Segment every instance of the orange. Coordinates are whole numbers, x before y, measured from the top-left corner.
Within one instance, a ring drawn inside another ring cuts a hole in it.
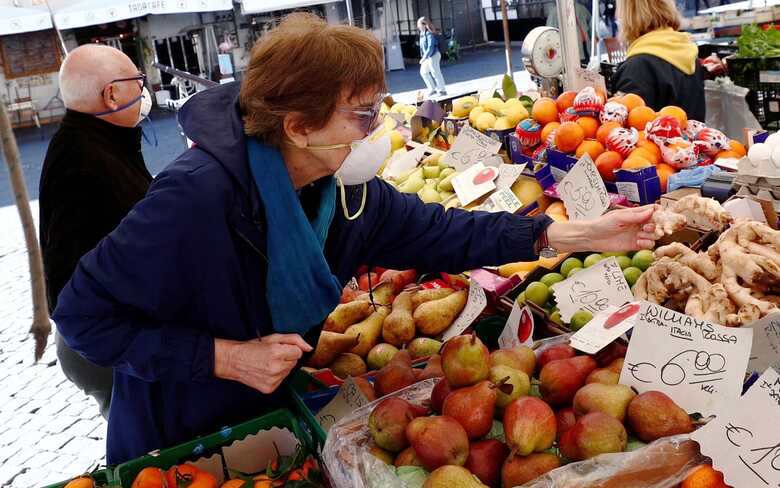
[[[605,150],[604,146],[599,142],[595,140],[591,139],[587,139],[580,144],[576,150],[575,154],[578,159],[582,157],[586,152],[594,162]]]
[[[585,133],[581,126],[574,122],[564,122],[557,130],[555,134],[555,145],[561,152],[568,153],[574,152],[585,139]]]
[[[640,142],[645,141],[647,140],[646,133],[644,130],[639,130],[638,133],[637,145]]]
[[[736,153],[741,155],[739,156],[742,157],[746,156],[747,152],[747,150],[745,146],[740,142],[736,140],[731,140],[730,143],[730,150]]]
[[[545,125],[551,122],[558,121],[558,106],[556,102],[550,98],[544,97],[537,99],[532,108],[532,118],[542,125]]]
[[[572,107],[575,98],[578,92],[572,91],[566,91],[559,95],[556,102],[559,112],[563,112],[570,107]]]
[[[640,156],[631,156],[623,162],[621,169],[639,169],[651,166],[653,166],[652,162]]]
[[[630,113],[634,108],[641,107],[646,105],[644,100],[639,96],[635,94],[626,94],[621,99],[617,100],[629,109],[628,110]]]
[[[612,151],[607,151],[598,156],[595,161],[598,170],[602,177],[606,181],[615,181],[614,170],[620,169],[623,163],[623,158],[619,153]]]
[[[543,127],[541,134],[541,140],[543,145],[546,142],[552,132],[561,126],[560,122],[550,122]]]
[[[671,166],[665,163],[661,163],[656,166],[656,170],[660,181],[661,191],[665,193],[667,191],[668,179],[670,176],[676,173],[676,170]]]
[[[640,143],[639,141],[636,147],[644,149],[649,152],[655,155],[654,159],[657,164],[662,162],[662,153],[660,148],[656,144],[651,141],[644,139],[640,139]]]
[[[241,488],[246,482],[247,481],[237,478],[236,479],[232,479],[224,482],[220,487],[221,488]]]
[[[629,112],[628,122],[628,126],[636,129],[639,131],[643,131],[648,123],[653,121],[657,116],[656,112],[651,107],[641,106],[635,108]]]
[[[582,127],[584,131],[586,139],[596,139],[598,129],[600,124],[598,120],[592,117],[581,117],[576,120],[576,123]]]
[[[681,108],[677,106],[667,106],[663,108],[658,112],[658,116],[670,116],[677,119],[680,123],[681,127],[686,128],[688,120],[687,113]]]
[[[693,469],[682,483],[680,488],[728,488],[723,478],[723,474],[709,465],[704,465]]]
[[[661,158],[659,157],[653,152],[645,148],[638,147],[638,148],[634,150],[629,154],[629,159],[633,156],[637,156],[647,160],[656,165],[661,162]]]
[[[720,152],[715,156],[714,160],[718,161],[716,160],[723,158],[733,158],[740,159],[742,156],[738,153],[734,151],[730,150],[725,150]]]
[[[610,133],[613,129],[622,127],[622,125],[617,122],[611,121],[604,124],[597,130],[596,139],[603,144],[606,145],[606,141]]]
[[[94,488],[95,484],[94,480],[91,475],[87,474],[80,476],[72,479],[66,484],[64,488]],[[134,488],[136,487],[135,480],[132,487]],[[149,485],[150,488],[153,486],[162,486],[160,485]],[[136,480],[140,477],[140,472],[139,475]],[[159,479],[162,480],[162,478]]]
[[[154,467],[146,467],[140,471],[133,481],[131,488],[162,488],[166,485],[165,474],[161,469]]]
[[[566,215],[566,211],[565,206],[562,201],[555,201],[549,205],[545,211],[546,214],[559,214]]]

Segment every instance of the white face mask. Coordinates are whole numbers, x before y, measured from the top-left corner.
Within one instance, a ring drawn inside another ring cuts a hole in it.
[[[142,90],[138,120],[136,123],[136,126],[142,122],[148,115],[152,107],[152,101],[151,96],[147,88],[144,86]]]
[[[342,185],[357,185],[366,183],[374,177],[381,166],[390,153],[391,145],[389,134],[386,134],[374,140],[373,134],[363,139],[354,142],[350,144],[351,150],[334,176],[342,181]]]

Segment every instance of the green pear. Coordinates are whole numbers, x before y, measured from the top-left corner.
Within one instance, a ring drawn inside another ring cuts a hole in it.
[[[452,174],[457,173],[455,169],[450,167],[446,167],[441,170],[439,177],[442,179]]]
[[[425,185],[425,180],[421,177],[414,175],[411,176],[398,186],[399,191],[410,194],[416,193],[422,189]]]
[[[590,383],[579,389],[575,395],[573,401],[573,408],[578,417],[591,412],[602,412],[614,417],[621,422],[625,419],[628,406],[636,395],[632,389],[627,386],[618,384],[614,385],[610,385],[599,383]]]
[[[492,366],[489,375],[489,379],[494,385],[504,381],[503,386],[497,389],[496,407],[504,408],[517,398],[528,395],[530,388],[530,380],[528,376],[525,372],[503,365]],[[511,390],[505,387],[505,385],[511,385]]]
[[[425,179],[432,178],[434,179],[439,177],[441,170],[441,168],[437,165],[435,166],[423,166],[423,172]]]
[[[443,179],[439,182],[437,187],[438,191],[455,191],[452,184],[452,180],[457,176],[457,172],[449,175]]]
[[[419,192],[418,190],[418,195],[424,203],[437,203],[441,202],[441,197],[438,192],[433,185],[425,185]]]

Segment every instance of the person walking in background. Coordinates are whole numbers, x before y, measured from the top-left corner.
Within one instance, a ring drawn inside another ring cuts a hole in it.
[[[436,37],[437,30],[431,21],[425,17],[420,17],[416,23],[420,32],[419,42],[421,58],[420,63],[420,74],[428,89],[428,96],[432,97],[436,95],[446,95],[446,86],[440,66],[441,58],[441,53],[437,35]]]
[[[39,191],[40,199],[40,237],[50,313],[56,308],[59,294],[74,272],[80,258],[91,250],[112,231],[146,193],[153,178],[146,167],[141,150],[141,129],[137,126],[151,108],[151,97],[143,85],[145,77],[122,51],[103,45],[87,44],[72,51],[62,64],[59,75],[59,84],[66,110],[61,126],[50,142],[43,165]],[[67,346],[58,332],[55,339],[58,359],[66,377],[96,401],[104,418],[108,418],[112,389],[113,369],[93,364]]]

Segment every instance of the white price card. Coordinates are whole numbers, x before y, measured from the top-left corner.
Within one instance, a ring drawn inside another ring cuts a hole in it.
[[[717,417],[693,433],[691,438],[699,443],[702,454],[711,458],[715,469],[723,472],[725,481],[729,486],[754,488],[780,486],[780,424],[776,420],[780,415],[780,377],[776,371],[770,367],[739,400],[720,411]]]
[[[452,185],[459,200],[463,206],[467,205],[496,189],[495,180],[498,175],[498,169],[494,167],[486,167],[481,163],[477,163],[467,169],[453,178]]]
[[[496,186],[499,190],[511,187],[521,175],[528,164],[522,163],[524,164],[501,164],[499,167],[499,175],[496,181]]]
[[[682,314],[648,302],[641,302],[641,308],[634,326],[619,383],[635,387],[640,393],[651,390],[658,390],[667,394],[688,413],[713,414],[723,405],[739,398],[750,353],[753,331],[748,328],[730,328],[717,325]]]
[[[521,209],[524,205],[510,189],[504,188],[496,191],[488,197],[488,199],[477,209],[480,210],[490,212],[505,212],[514,213]]]
[[[335,397],[316,414],[316,420],[326,432],[339,420],[343,417],[351,413],[358,408],[368,404],[369,401],[360,389],[354,382],[352,378],[348,377],[341,386]]]
[[[570,343],[572,347],[588,354],[595,354],[621,336],[632,328],[640,310],[640,305],[637,301],[620,307],[610,306],[605,310],[596,315],[570,338]]]
[[[454,167],[457,171],[461,172],[473,165],[485,159],[498,153],[501,147],[501,142],[494,139],[470,127],[464,127],[459,133],[450,149],[442,157],[442,162]]]
[[[579,92],[581,90],[587,87],[592,87],[605,93],[607,92],[605,80],[605,77],[597,72],[580,67],[576,69],[575,75],[576,79],[575,90]]]
[[[770,367],[780,371],[780,313],[772,313],[766,317],[749,325],[753,332],[753,341],[748,368],[748,372],[754,371],[759,372],[763,371]]]
[[[587,220],[594,219],[600,216],[609,208],[610,202],[609,195],[598,171],[590,156],[586,154],[577,162],[558,185],[558,191],[572,220]]]
[[[467,302],[461,313],[443,334],[441,340],[446,341],[459,335],[469,327],[483,311],[487,305],[487,297],[483,289],[476,281],[471,280],[469,288],[469,292]]]
[[[502,349],[510,349],[519,346],[525,345],[530,347],[533,343],[534,321],[532,311],[527,307],[522,307],[516,302],[514,302],[510,315],[502,332],[498,340],[499,347]]]
[[[568,322],[575,313],[581,310],[588,311],[594,315],[607,309],[610,305],[619,307],[629,302],[634,301],[634,297],[619,265],[615,257],[610,257],[599,262],[591,267],[577,273],[568,279],[553,285],[552,289],[562,317],[563,321]]]
[[[414,148],[413,150],[402,153],[394,153],[382,174],[383,178],[396,178],[407,171],[417,167],[419,164],[425,157],[426,146],[421,145]]]

